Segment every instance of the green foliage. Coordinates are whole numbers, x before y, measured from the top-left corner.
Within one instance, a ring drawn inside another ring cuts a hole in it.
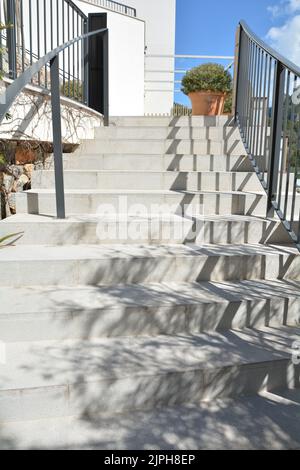
[[[81,101],[83,100],[83,83],[77,80],[69,80],[71,81],[66,81],[61,87],[61,93],[66,97],[72,98]]]
[[[182,81],[182,92],[187,95],[192,92],[202,91],[206,91],[228,93],[232,90],[232,78],[229,72],[225,70],[223,66],[213,63],[207,63],[194,68],[187,72]]]
[[[233,102],[232,93],[230,93],[227,97],[225,101],[224,109],[224,113],[228,114],[232,114],[232,108]]]
[[[4,242],[5,242],[12,239],[13,238],[19,237],[19,236],[23,235],[23,232],[18,232],[20,233],[16,233],[8,235],[2,238],[0,238],[0,246],[2,245],[3,247]]]

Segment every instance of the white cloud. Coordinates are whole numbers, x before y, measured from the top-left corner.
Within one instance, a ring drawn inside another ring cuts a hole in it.
[[[295,17],[289,18],[283,26],[279,27],[274,27],[270,29],[267,35],[267,38],[271,45],[283,55],[300,66],[300,15],[296,15]],[[296,1],[300,4],[300,1]]]
[[[281,16],[292,15],[300,11],[300,0],[281,0],[278,4],[269,6],[268,10],[274,18],[280,17]]]

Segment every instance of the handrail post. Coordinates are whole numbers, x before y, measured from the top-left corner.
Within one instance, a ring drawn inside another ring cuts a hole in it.
[[[17,77],[17,56],[16,29],[17,25],[16,24],[15,0],[6,0],[6,16],[5,20],[7,24],[11,26],[7,30],[7,44],[8,56],[9,74],[9,78],[15,80]]]
[[[50,62],[51,88],[52,123],[53,131],[53,150],[54,156],[55,178],[56,201],[57,219],[65,219],[65,203],[64,186],[63,163],[62,135],[61,122],[60,86],[59,77],[59,57],[57,54]]]
[[[240,24],[239,24],[236,31],[235,44],[235,58],[234,75],[233,94],[232,109],[235,120],[236,121],[237,120],[238,102],[239,83],[240,77],[240,71],[241,49],[241,42],[242,28]]]
[[[104,69],[103,86],[104,90],[103,91],[103,97],[104,103],[103,102],[104,113],[103,111],[104,117],[104,126],[109,126],[109,32],[110,31],[106,30],[103,35],[103,65]]]
[[[273,112],[271,125],[270,146],[270,155],[268,173],[267,202],[267,217],[274,217],[274,210],[273,201],[275,201],[277,195],[278,179],[278,175],[280,163],[281,146],[282,138],[282,125],[283,117],[284,99],[285,77],[285,69],[281,62],[277,61],[276,63],[274,88],[273,103]]]

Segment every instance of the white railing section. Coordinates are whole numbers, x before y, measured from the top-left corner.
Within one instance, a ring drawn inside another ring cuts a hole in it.
[[[180,94],[182,92],[179,86],[181,83],[183,75],[192,67],[198,65],[196,62],[207,61],[212,62],[230,62],[225,66],[226,70],[230,70],[234,65],[234,56],[210,55],[193,55],[189,54],[185,55],[180,54],[172,55],[146,54],[145,57],[145,86],[145,92],[163,92]],[[195,62],[193,65],[186,64],[187,61]],[[182,68],[182,62],[185,62],[184,68]],[[172,86],[160,86],[158,86],[163,84]]]

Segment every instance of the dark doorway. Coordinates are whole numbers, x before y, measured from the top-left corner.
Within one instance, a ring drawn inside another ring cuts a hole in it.
[[[104,72],[104,44],[102,35],[98,35],[89,39],[89,61],[88,106],[97,111],[103,114],[105,110],[104,83],[105,79]],[[100,29],[107,28],[107,13],[93,13],[88,16],[88,32],[96,31]]]

